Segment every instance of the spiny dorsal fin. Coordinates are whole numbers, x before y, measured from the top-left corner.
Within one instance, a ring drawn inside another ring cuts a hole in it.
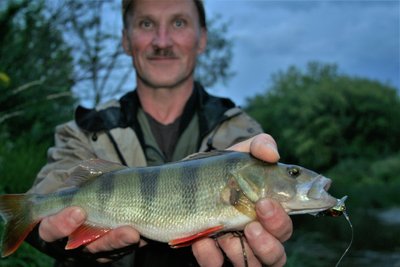
[[[236,152],[235,151],[223,150],[212,150],[214,151],[204,152],[200,152],[192,154],[188,156],[181,160],[184,161],[193,160],[206,158],[216,156],[232,153]]]
[[[67,179],[66,183],[71,186],[79,186],[94,178],[98,177],[106,173],[124,169],[128,167],[122,165],[118,163],[108,161],[101,159],[90,159],[82,162],[71,171],[71,176]]]

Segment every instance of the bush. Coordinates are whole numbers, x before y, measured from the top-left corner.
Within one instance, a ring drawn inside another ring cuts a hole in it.
[[[51,142],[43,143],[35,143],[30,139],[26,137],[22,137],[14,142],[10,142],[5,140],[1,140],[0,151],[0,171],[1,175],[0,184],[0,193],[22,193],[27,191],[31,187],[36,175],[40,169],[46,162],[46,152]]]
[[[274,76],[272,86],[264,93],[248,99],[245,110],[261,124],[264,130],[274,136],[278,144],[281,156],[283,161],[298,164],[319,171],[325,171],[344,160],[362,158],[373,160],[396,153],[400,150],[400,121],[397,116],[400,112],[400,100],[397,89],[372,80],[354,77],[339,73],[336,66],[313,62],[308,65],[307,70],[303,71],[296,67],[291,67],[285,72],[281,72]]]
[[[349,203],[358,207],[381,208],[388,208],[400,204],[400,195],[397,193],[400,192],[400,153],[372,162],[366,159],[353,159],[345,160],[327,172],[327,176],[331,178],[333,182],[331,189],[331,193],[340,197],[344,195],[349,195]]]

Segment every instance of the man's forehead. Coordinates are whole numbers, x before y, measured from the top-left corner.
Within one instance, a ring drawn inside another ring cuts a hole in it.
[[[154,10],[154,6],[165,10],[171,9],[170,10],[174,9],[177,10],[177,9],[191,11],[196,11],[196,8],[193,0],[123,0],[123,4],[122,6],[123,10],[123,14],[128,11],[130,11],[126,9],[131,9],[133,4],[134,6],[134,12],[140,11],[148,12]]]

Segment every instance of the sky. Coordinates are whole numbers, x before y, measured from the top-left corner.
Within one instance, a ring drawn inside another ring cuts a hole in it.
[[[339,73],[347,75],[372,79],[392,86],[400,90],[400,0],[361,0],[357,1],[351,0],[204,0],[207,16],[211,18],[220,14],[222,20],[229,24],[228,36],[233,42],[233,57],[231,69],[235,74],[227,84],[219,83],[208,89],[210,93],[225,97],[229,97],[239,105],[245,105],[246,99],[264,92],[271,87],[272,82],[271,77],[280,71],[286,71],[291,65],[304,70],[308,62],[317,61],[326,64],[337,64]],[[111,26],[114,31],[121,31],[121,15],[113,13]],[[119,12],[119,6],[114,12]]]
[[[243,105],[246,98],[265,91],[271,84],[271,75],[280,71],[285,71],[291,65],[304,69],[309,61],[316,61],[329,64],[336,64],[340,73],[352,76],[363,77],[383,82],[399,89],[400,83],[400,0],[390,1],[385,0],[373,1],[365,0],[361,1],[343,0],[329,1],[325,0],[311,1],[294,0],[290,1],[282,0],[278,1],[264,0],[205,0],[206,11],[209,17],[220,14],[222,18],[230,23],[228,34],[234,42],[232,69],[236,74],[227,85],[218,84],[211,88],[210,92],[218,95],[231,97],[237,104]]]

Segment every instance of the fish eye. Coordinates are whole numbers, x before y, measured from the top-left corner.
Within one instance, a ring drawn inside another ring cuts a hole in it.
[[[301,171],[299,167],[293,166],[292,167],[288,167],[287,169],[287,173],[293,178],[294,178],[298,177],[301,173]]]

